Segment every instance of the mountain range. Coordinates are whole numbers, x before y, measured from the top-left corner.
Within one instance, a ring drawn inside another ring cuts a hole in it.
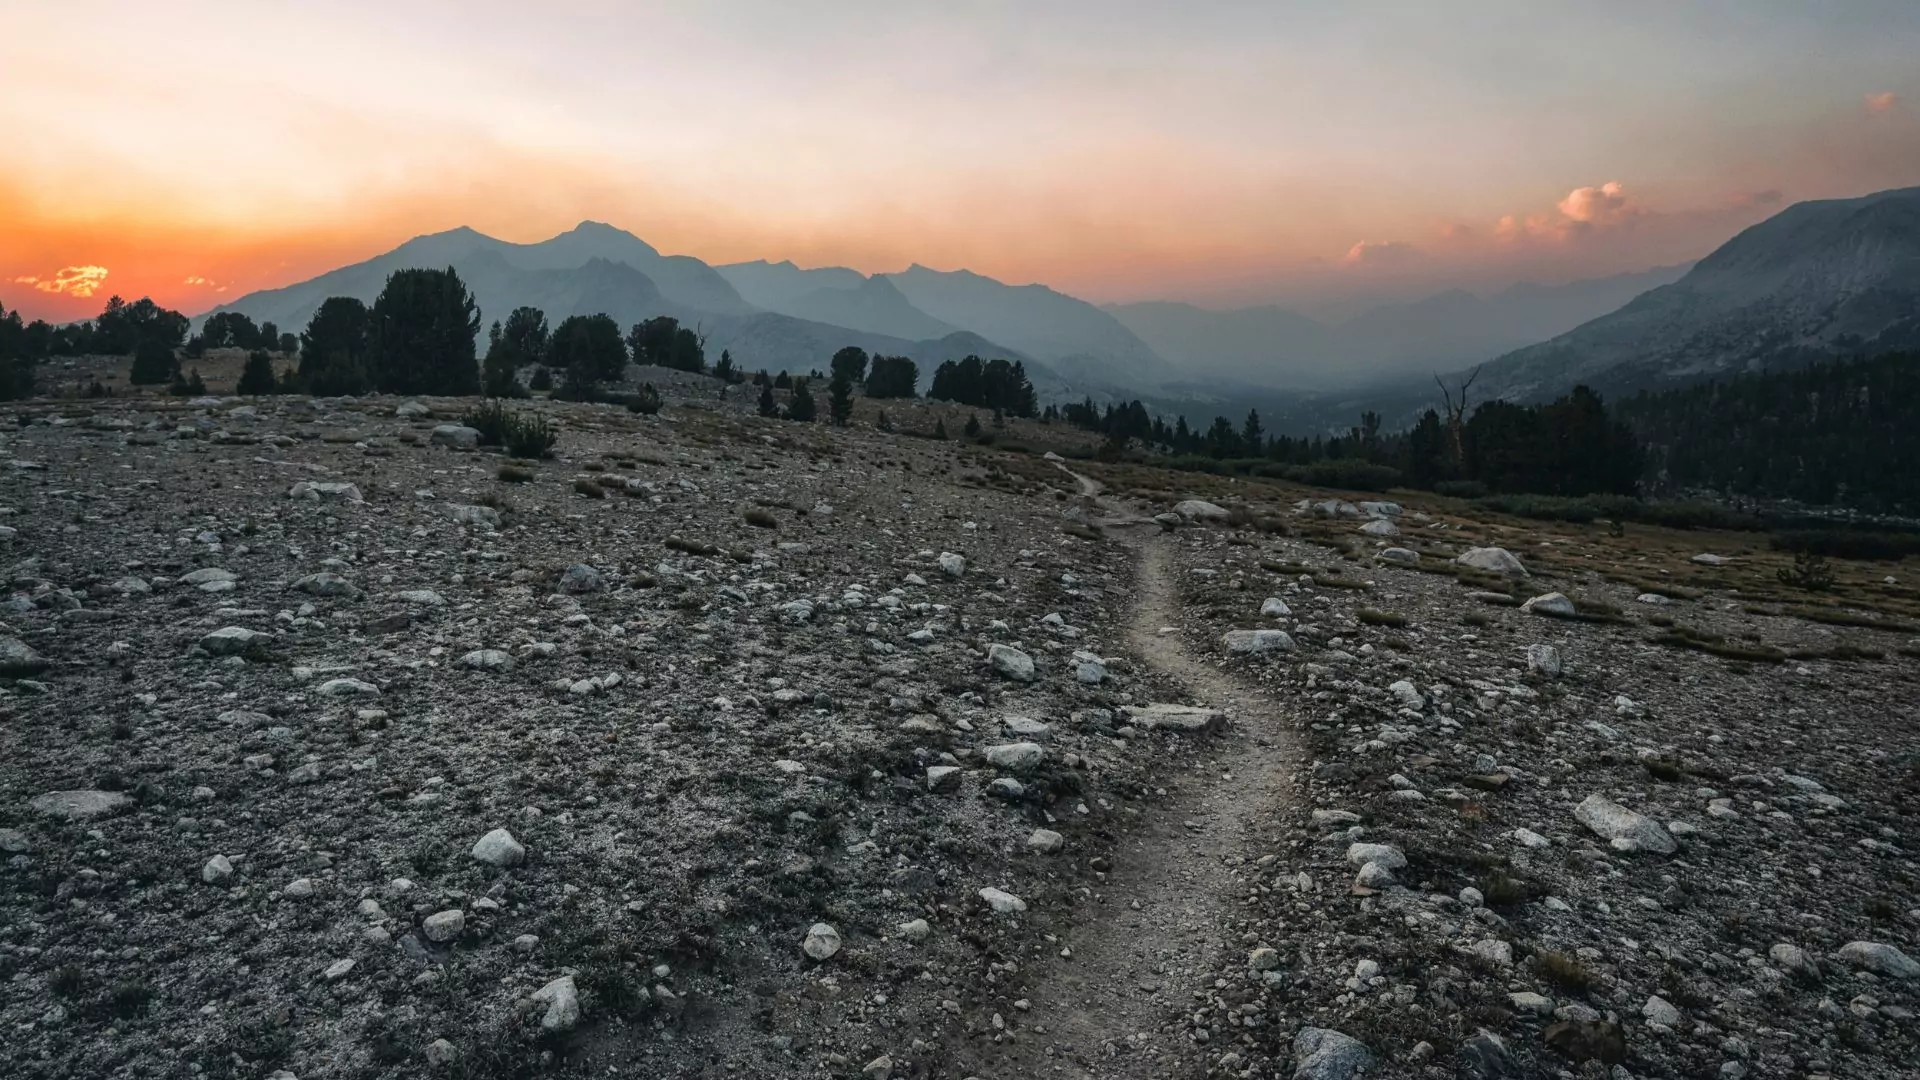
[[[973,353],[1022,360],[1043,399],[1137,397],[1192,406],[1298,394],[1297,416],[1313,414],[1312,402],[1419,401],[1437,371],[1457,383],[1474,364],[1483,367],[1474,397],[1548,398],[1582,381],[1614,394],[1856,350],[1920,343],[1920,187],[1796,205],[1745,231],[1697,263],[1553,285],[1522,283],[1485,296],[1456,289],[1328,320],[1272,305],[1219,312],[1173,301],[1098,306],[1040,284],[1010,285],[967,270],[942,271],[915,264],[898,273],[864,274],[846,267],[801,268],[790,262],[753,261],[713,266],[693,257],[666,255],[627,231],[592,221],[537,244],[509,243],[463,228],[416,238],[382,255],[291,286],[250,294],[222,307],[289,328],[303,327],[324,298],[342,294],[371,302],[393,270],[417,266],[457,268],[490,321],[525,303],[542,308],[554,324],[568,315],[606,312],[622,325],[670,314],[705,335],[710,356],[725,348],[745,368],[802,371],[822,368],[843,345],[916,359],[926,380],[939,362]]]
[[[1477,397],[1493,395],[1520,400],[1547,399],[1582,381],[1615,395],[1646,389],[1656,390],[1718,376],[1791,366],[1828,357],[1920,347],[1920,186],[1853,198],[1798,203],[1741,232],[1671,283],[1646,291],[1616,310],[1542,342],[1512,351],[1485,365],[1474,388]]]

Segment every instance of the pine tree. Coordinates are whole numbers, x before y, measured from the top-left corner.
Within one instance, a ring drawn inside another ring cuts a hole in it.
[[[800,422],[812,422],[816,415],[816,406],[805,379],[794,380],[791,399],[787,414],[788,419]]]
[[[155,385],[168,383],[179,378],[180,372],[179,364],[172,348],[155,338],[148,338],[137,345],[128,381],[135,385]]]
[[[847,427],[853,413],[852,395],[852,382],[846,370],[837,370],[829,385],[829,419],[832,426]],[[864,352],[861,360],[864,367]]]
[[[476,395],[481,390],[474,340],[480,328],[480,312],[472,296],[452,266],[444,270],[404,269],[391,274],[370,311],[368,346],[369,365],[376,388],[385,393],[402,394]]]
[[[763,417],[774,417],[778,415],[778,409],[771,382],[762,382],[757,406],[759,415]]]
[[[263,349],[256,349],[249,353],[241,376],[236,387],[236,393],[245,396],[255,396],[273,394],[278,388],[275,371],[269,354]]]

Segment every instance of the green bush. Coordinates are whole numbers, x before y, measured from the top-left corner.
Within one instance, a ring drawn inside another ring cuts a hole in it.
[[[1382,492],[1400,484],[1401,475],[1398,469],[1358,459],[1332,459],[1289,468],[1285,477],[1299,484],[1348,490]]]
[[[516,415],[497,399],[489,399],[462,416],[461,423],[479,432],[479,444],[485,446],[501,446],[506,444]]]
[[[1847,529],[1808,529],[1777,532],[1769,538],[1770,547],[1776,551],[1813,554],[1826,557],[1882,561],[1897,561],[1920,552],[1920,533],[1898,533],[1858,531]]]
[[[515,417],[507,431],[505,444],[512,457],[535,459],[551,457],[558,440],[558,431],[543,416],[535,415]]]
[[[658,415],[663,403],[661,396],[657,389],[651,382],[643,384],[627,401],[627,407],[630,412],[643,415]]]

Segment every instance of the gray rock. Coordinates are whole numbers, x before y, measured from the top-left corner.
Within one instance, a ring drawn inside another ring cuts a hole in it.
[[[1288,605],[1281,599],[1277,597],[1268,597],[1263,601],[1259,614],[1264,617],[1281,618],[1291,617],[1292,612]]]
[[[324,979],[329,982],[336,982],[349,976],[357,965],[353,959],[341,959],[330,964],[322,973]]]
[[[1036,678],[1035,663],[1029,655],[1019,650],[1000,644],[994,644],[989,647],[988,662],[992,669],[1003,676],[1016,681],[1031,682]]]
[[[938,564],[943,573],[952,578],[961,578],[965,574],[967,567],[966,559],[958,554],[950,552],[942,552],[938,557]]]
[[[930,924],[923,918],[917,918],[900,924],[896,928],[896,933],[901,937],[910,941],[921,941],[930,935]]]
[[[198,587],[211,584],[228,583],[238,581],[238,576],[225,568],[207,567],[194,570],[184,575],[179,579],[181,583]]]
[[[1217,730],[1225,726],[1225,713],[1218,709],[1162,703],[1155,703],[1144,706],[1122,706],[1120,711],[1138,725],[1150,729],[1163,729],[1190,733]]]
[[[834,927],[825,923],[815,923],[807,931],[803,938],[802,947],[804,954],[816,961],[824,961],[833,957],[842,948],[842,938]]]
[[[442,424],[433,428],[430,439],[433,444],[461,450],[471,450],[478,446],[480,432],[476,429],[462,425]]]
[[[1854,941],[1843,946],[1837,953],[1838,958],[1852,965],[1887,977],[1908,980],[1920,980],[1920,964],[1891,944],[1862,941]]]
[[[982,752],[983,759],[996,767],[1016,772],[1026,771],[1039,765],[1045,758],[1045,748],[1034,742],[1018,742],[987,747]]]
[[[1670,855],[1678,849],[1677,843],[1667,831],[1655,821],[1628,809],[1598,794],[1591,794],[1575,810],[1575,818],[1596,834],[1609,841],[1616,851],[1647,851]]]
[[[1273,629],[1228,631],[1223,637],[1223,643],[1229,652],[1237,654],[1258,654],[1273,651],[1292,651],[1295,646],[1293,639],[1284,631]]]
[[[1527,647],[1526,659],[1529,670],[1535,674],[1548,678],[1558,678],[1562,673],[1562,664],[1557,648],[1548,644],[1534,644]]]
[[[1059,851],[1064,845],[1064,837],[1058,832],[1042,828],[1036,828],[1029,837],[1027,841],[1027,847],[1031,850],[1044,854],[1049,854]]]
[[[1197,499],[1188,499],[1177,503],[1172,511],[1182,519],[1188,521],[1225,521],[1231,516],[1227,510],[1213,503]]]
[[[0,853],[13,854],[29,853],[32,849],[32,844],[29,838],[22,832],[16,829],[8,828],[0,828]]]
[[[1455,558],[1454,563],[1493,573],[1529,578],[1529,573],[1519,559],[1506,549],[1497,547],[1471,548]]]
[[[1349,864],[1357,867],[1373,864],[1379,865],[1390,871],[1402,869],[1407,866],[1407,859],[1399,849],[1391,845],[1371,843],[1353,843],[1347,848],[1346,857]]]
[[[1384,518],[1368,521],[1357,530],[1364,534],[1380,537],[1394,537],[1400,535],[1400,530],[1392,521]]]
[[[1294,1080],[1351,1080],[1362,1075],[1372,1067],[1375,1058],[1365,1045],[1345,1034],[1329,1029],[1305,1027],[1296,1034],[1293,1044]]]
[[[124,793],[93,790],[66,790],[44,794],[31,799],[30,806],[36,813],[71,821],[84,821],[108,815],[133,804],[133,799]]]
[[[465,923],[464,911],[460,909],[449,909],[427,916],[422,923],[422,932],[428,940],[437,943],[442,943],[453,940],[463,932]]]
[[[533,1001],[549,1005],[541,1020],[541,1027],[548,1032],[563,1032],[572,1030],[580,1020],[581,1010],[577,989],[572,976],[563,976],[550,982],[534,993]]]
[[[209,633],[199,640],[198,647],[214,657],[242,655],[271,641],[272,635],[234,626],[227,626]]]
[[[939,765],[928,767],[926,771],[926,783],[929,791],[937,793],[949,793],[957,790],[963,778],[963,770],[956,766]]]
[[[1769,956],[1776,964],[1790,972],[1804,975],[1817,976],[1819,972],[1818,964],[1806,951],[1790,943],[1775,943],[1769,950]]]
[[[1010,716],[1003,718],[1002,724],[1009,734],[1023,740],[1033,742],[1046,742],[1052,738],[1052,729],[1050,725],[1027,717]]]
[[[603,590],[605,585],[602,575],[593,567],[578,563],[568,566],[561,576],[558,584],[561,592],[576,595],[591,593]]]
[[[435,607],[445,606],[447,602],[440,594],[433,590],[423,589],[402,591],[394,594],[396,599],[402,602],[418,606]]]
[[[491,506],[457,504],[449,508],[452,519],[459,524],[479,527],[491,530],[498,529],[502,521],[500,513]]]
[[[201,874],[204,883],[218,885],[226,883],[234,876],[235,870],[230,860],[224,854],[215,854],[204,864]]]
[[[461,663],[471,669],[494,672],[510,671],[513,666],[512,657],[504,651],[496,649],[482,649],[471,651],[461,657]]]
[[[1576,614],[1576,609],[1571,600],[1561,593],[1555,592],[1533,597],[1521,605],[1521,611],[1552,617],[1570,617]]]
[[[1402,707],[1416,711],[1422,711],[1426,708],[1427,700],[1411,682],[1406,680],[1399,680],[1389,686],[1388,690]]]
[[[342,677],[326,681],[317,688],[317,692],[324,696],[340,697],[357,696],[380,696],[381,692],[376,685],[354,678]]]
[[[1363,819],[1359,814],[1350,811],[1334,809],[1316,809],[1311,812],[1311,821],[1315,826],[1323,828],[1344,828],[1362,823]]]
[[[1004,915],[1017,914],[1027,911],[1027,905],[1024,900],[1012,894],[996,888],[988,887],[979,890],[978,895],[994,913]]]
[[[1420,561],[1419,553],[1410,549],[1402,547],[1389,547],[1376,554],[1376,560],[1407,565],[1417,565]]]
[[[334,482],[320,482],[303,481],[294,484],[289,490],[288,497],[310,501],[325,501],[358,504],[364,502],[362,494],[356,486],[350,483]]]
[[[1467,1080],[1506,1080],[1523,1076],[1524,1072],[1504,1041],[1497,1035],[1482,1028],[1458,1046],[1455,1055],[1458,1076]]]
[[[416,401],[407,401],[396,407],[394,415],[399,418],[408,419],[432,415],[430,408],[423,403]]]
[[[503,828],[496,828],[479,839],[471,850],[471,856],[474,860],[497,867],[508,867],[517,866],[524,862],[526,853],[524,848],[509,831]]]
[[[0,677],[18,678],[34,676],[47,669],[49,664],[42,656],[20,639],[10,636],[0,636]]]
[[[1658,995],[1650,995],[1642,1007],[1642,1014],[1650,1024],[1656,1024],[1672,1029],[1678,1029],[1684,1022],[1685,1018],[1678,1008]]]
[[[293,588],[310,595],[325,597],[353,597],[358,595],[358,590],[344,578],[329,572],[322,572],[304,576],[295,581]]]

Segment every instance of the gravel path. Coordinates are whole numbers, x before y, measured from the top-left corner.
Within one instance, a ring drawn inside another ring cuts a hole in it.
[[[1171,554],[1160,537],[1136,536],[1129,541],[1136,554],[1136,597],[1127,636],[1128,648],[1141,662],[1182,685],[1195,703],[1226,712],[1230,726],[1218,748],[1156,812],[1137,824],[1119,847],[1109,877],[1090,899],[1095,914],[1075,928],[1049,970],[1030,972],[1032,1011],[1046,1029],[1044,1036],[1000,1044],[998,1056],[981,1061],[982,1075],[1097,1078],[1201,1076],[1205,1073],[1204,1053],[1178,1019],[1192,990],[1205,982],[1221,954],[1237,948],[1232,931],[1238,896],[1246,891],[1262,853],[1261,826],[1281,819],[1294,801],[1293,773],[1300,757],[1295,720],[1271,699],[1253,692],[1191,652],[1173,628],[1182,622]],[[1072,473],[1089,496],[1098,495],[1098,484]]]

